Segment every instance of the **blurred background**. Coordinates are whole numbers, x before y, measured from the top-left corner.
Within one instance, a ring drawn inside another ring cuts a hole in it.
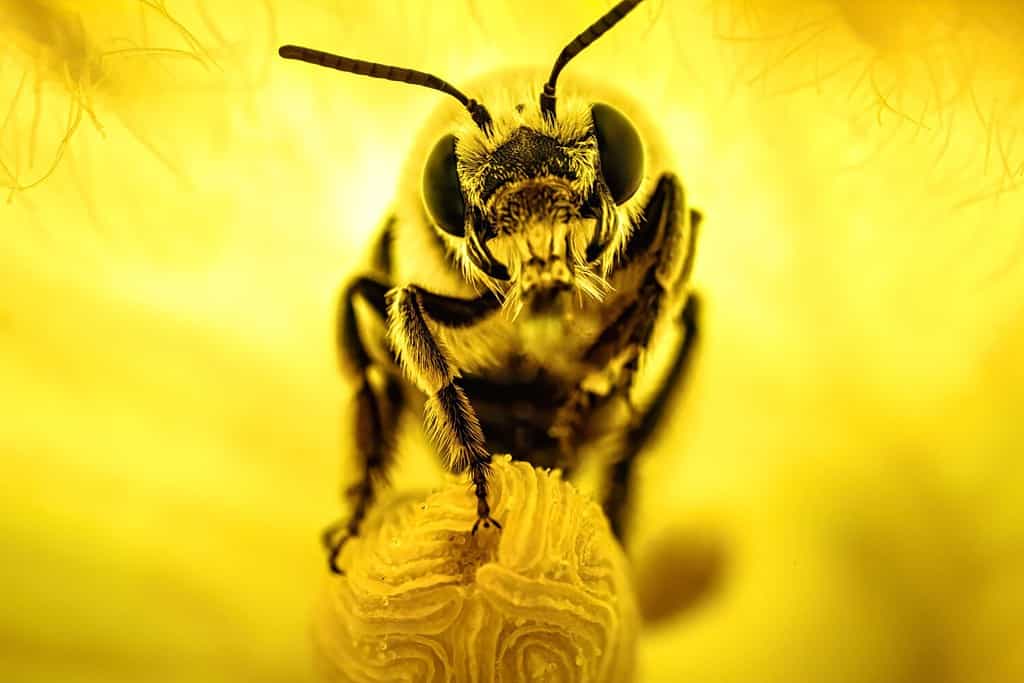
[[[438,73],[457,84],[499,65],[550,64],[563,45],[613,4],[610,0],[448,1],[0,0],[0,450],[3,454],[0,673],[4,681],[310,681],[309,617],[324,571],[316,534],[339,513],[338,486],[354,472],[345,461],[347,391],[337,373],[332,346],[334,300],[390,202],[409,139],[443,95],[278,60],[276,45],[293,42]],[[643,635],[639,681],[771,682],[1018,683],[1024,679],[1024,240],[1024,54],[1024,11],[1015,0],[650,0],[571,65],[641,96],[668,139],[693,203],[706,214],[696,274],[705,302],[702,345],[692,380],[671,405],[672,420],[641,464],[630,552],[651,624]]]

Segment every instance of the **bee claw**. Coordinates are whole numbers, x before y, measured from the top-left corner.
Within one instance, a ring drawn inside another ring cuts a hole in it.
[[[338,576],[344,576],[345,572],[337,563],[342,548],[349,537],[345,537],[334,549],[332,549],[328,557],[328,568],[331,573]]]
[[[332,539],[325,543],[328,551],[327,563],[329,571],[333,574],[340,576],[345,575],[345,571],[337,564],[342,550],[345,545],[354,535],[346,534],[336,539]]]
[[[489,516],[482,516],[477,519],[472,528],[471,535],[475,535],[478,529],[481,525],[485,528],[490,528],[492,525],[501,531],[502,525],[496,520]]]
[[[328,553],[327,562],[329,571],[333,574],[342,576],[346,573],[338,564],[342,549],[349,540],[357,536],[357,531],[353,529],[351,524],[344,524],[337,522],[326,528],[321,535],[321,544]]]

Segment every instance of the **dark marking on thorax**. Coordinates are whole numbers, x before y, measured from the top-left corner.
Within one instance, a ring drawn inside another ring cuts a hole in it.
[[[577,179],[566,146],[556,139],[526,127],[519,127],[508,140],[493,152],[482,174],[480,194],[484,203],[502,186],[510,182],[553,176],[573,180]]]

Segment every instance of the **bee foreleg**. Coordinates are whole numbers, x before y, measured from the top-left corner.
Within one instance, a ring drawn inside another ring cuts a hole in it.
[[[425,422],[427,430],[442,455],[446,469],[455,473],[469,471],[477,501],[478,519],[473,528],[474,534],[479,524],[501,526],[491,518],[487,495],[491,456],[485,445],[485,438],[478,418],[458,380],[461,375],[450,359],[450,355],[428,326],[428,319],[435,324],[453,328],[464,327],[474,324],[498,309],[500,303],[489,294],[474,300],[441,296],[415,286],[407,286],[390,293],[388,334],[390,342],[405,372],[427,396]]]
[[[374,278],[364,276],[356,279],[344,291],[339,304],[338,350],[342,367],[355,376],[357,387],[354,395],[356,452],[362,466],[360,479],[344,491],[353,508],[349,519],[336,521],[322,533],[322,541],[328,553],[329,568],[335,573],[342,573],[336,562],[346,541],[357,534],[374,492],[373,486],[376,479],[382,479],[393,454],[393,433],[402,402],[401,389],[394,377],[384,372],[371,372],[380,367],[372,361],[361,337],[355,303],[359,298],[368,303],[372,311],[383,321],[386,316],[385,296],[390,286]]]

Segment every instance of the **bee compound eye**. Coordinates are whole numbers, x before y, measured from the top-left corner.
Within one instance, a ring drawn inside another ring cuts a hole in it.
[[[591,111],[600,157],[602,174],[616,204],[620,205],[633,196],[639,187],[644,173],[644,154],[643,143],[637,130],[626,116],[610,105],[600,103],[592,105]]]
[[[452,235],[462,237],[465,233],[465,204],[458,175],[455,136],[450,134],[443,137],[436,143],[427,160],[423,171],[422,186],[423,201],[430,217],[439,228]]]

